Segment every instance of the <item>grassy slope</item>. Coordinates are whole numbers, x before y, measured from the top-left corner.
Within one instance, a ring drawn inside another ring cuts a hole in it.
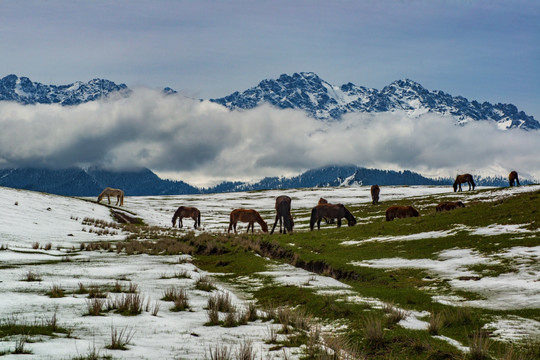
[[[273,251],[261,252],[277,261],[287,262],[315,271],[333,275],[351,286],[361,296],[373,297],[408,310],[426,310],[433,313],[455,314],[456,309],[432,301],[434,293],[452,293],[445,281],[438,279],[425,283],[426,272],[413,269],[386,270],[352,266],[351,261],[398,257],[411,259],[434,258],[441,250],[457,248],[472,249],[484,254],[493,254],[515,246],[536,246],[540,244],[538,233],[522,236],[507,234],[487,237],[470,235],[467,231],[459,231],[448,237],[409,241],[369,242],[352,246],[339,245],[344,240],[362,240],[374,237],[405,235],[431,231],[453,230],[456,226],[483,227],[493,224],[529,224],[528,229],[537,231],[540,224],[540,192],[521,194],[496,201],[468,203],[466,208],[444,213],[435,213],[433,204],[445,200],[443,196],[418,197],[376,206],[362,205],[349,208],[358,219],[374,218],[372,222],[351,227],[336,228],[330,225],[319,231],[297,232],[291,235],[264,235],[229,237],[214,237],[229,249],[225,254],[213,255],[197,255],[196,263],[204,269],[229,274],[222,279],[234,285],[245,282],[238,277],[255,276],[254,272],[263,270],[269,261],[246,250],[245,240],[261,244]],[[260,289],[251,291],[247,285],[242,288],[261,303],[285,304],[300,307],[325,321],[347,325],[346,336],[366,354],[376,358],[412,359],[441,358],[461,358],[462,354],[453,347],[432,337],[425,331],[411,331],[389,323],[382,311],[357,304],[341,301],[338,296],[318,295],[308,287],[284,286],[268,283],[269,279],[263,279],[268,285]],[[495,315],[513,314],[540,320],[540,309],[513,311],[497,311],[477,309],[469,309],[465,320],[450,320],[440,333],[468,345],[473,332],[479,329]],[[422,217],[384,222],[384,208],[395,204],[412,204],[420,210]],[[369,343],[363,331],[366,314],[372,314],[382,320],[386,328],[383,341],[377,344]],[[485,274],[512,272],[512,267],[510,263],[507,268],[503,266],[481,269]],[[459,292],[460,297],[475,299],[477,294]],[[497,353],[502,352],[502,345],[494,344],[491,351]],[[309,208],[295,213],[307,216]]]

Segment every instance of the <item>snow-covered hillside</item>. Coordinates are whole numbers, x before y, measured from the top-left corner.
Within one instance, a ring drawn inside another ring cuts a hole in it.
[[[292,348],[281,353],[268,351],[271,345],[265,343],[273,324],[259,321],[232,328],[204,325],[208,320],[206,309],[209,293],[194,289],[193,282],[208,274],[190,264],[188,256],[171,256],[125,255],[110,251],[79,251],[80,244],[123,239],[127,235],[112,227],[104,234],[96,224],[101,220],[106,223],[113,221],[109,209],[88,199],[79,199],[0,187],[0,206],[3,210],[0,222],[0,319],[16,318],[20,321],[48,320],[55,312],[60,326],[72,329],[70,336],[46,337],[25,345],[33,353],[16,358],[35,359],[71,358],[87,354],[92,349],[123,359],[178,358],[202,359],[208,357],[210,350],[223,343],[235,349],[249,342],[258,354],[257,358],[298,359],[300,350]],[[402,259],[381,259],[356,263],[351,265],[377,267],[418,267],[444,276],[452,287],[482,293],[482,300],[471,302],[470,306],[501,308],[529,308],[540,303],[540,284],[537,280],[535,267],[540,256],[540,246],[529,248],[514,248],[504,253],[487,258],[465,249],[443,252],[437,260],[406,261]],[[336,203],[355,204],[370,202],[369,187],[348,187],[238,193],[172,196],[126,197],[124,209],[142,217],[147,224],[168,227],[175,209],[181,205],[198,207],[203,214],[202,223],[205,231],[226,232],[229,212],[236,207],[257,208],[269,224],[273,224],[275,196],[285,194],[292,197],[293,212],[298,221],[305,220],[310,208],[322,197]],[[123,316],[113,313],[102,316],[86,316],[89,297],[75,293],[81,285],[112,286],[118,282],[125,286],[136,284],[145,304],[152,308],[161,304],[157,317],[146,311],[136,316]],[[349,301],[356,301],[380,307],[384,305],[377,299],[360,297],[346,285],[335,280],[286,265],[271,266],[264,274],[279,282],[303,287],[308,283],[320,292],[340,293]],[[383,187],[381,197],[385,202],[418,196],[433,195],[459,196],[464,201],[491,201],[520,192],[537,191],[540,185],[483,192],[455,194],[447,187],[395,187]],[[512,316],[489,324],[494,334],[504,340],[520,339],[532,335],[540,335],[540,321]],[[520,264],[517,272],[479,281],[459,281],[460,277],[472,274],[466,268],[471,264],[495,262],[504,257],[511,257]],[[191,311],[173,312],[170,303],[161,300],[164,290],[170,287],[187,288]],[[494,224],[485,228],[455,229],[489,236],[510,231],[518,236],[531,235],[524,226]],[[134,334],[127,351],[112,351],[102,348],[111,341],[111,327],[118,330],[127,329]],[[415,329],[427,329],[426,312],[411,312],[399,325]],[[250,303],[233,289],[218,284],[218,291],[227,292],[240,309]],[[68,295],[61,298],[49,298],[46,294],[54,285],[61,286]],[[446,237],[444,231],[409,235],[408,241],[430,237]],[[0,339],[0,352],[13,349],[18,337]],[[459,299],[442,295],[437,301],[447,304],[464,303]],[[403,237],[372,238],[370,241],[404,241]],[[42,279],[36,282],[23,281],[30,272]],[[185,232],[192,230],[192,220],[184,219]],[[359,226],[367,221],[383,221],[382,218],[359,219]],[[355,244],[352,239],[341,245],[353,248]],[[296,231],[305,231],[305,225],[299,225]],[[187,274],[186,278],[176,277],[179,272]]]

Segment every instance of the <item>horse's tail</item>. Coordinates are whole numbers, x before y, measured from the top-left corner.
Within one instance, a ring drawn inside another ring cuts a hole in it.
[[[201,215],[199,210],[197,218],[197,228],[200,228],[201,222]]]
[[[313,230],[315,223],[317,219],[317,214],[318,212],[317,207],[314,207],[312,210],[310,220],[310,230]]]
[[[472,189],[474,190],[476,185],[475,184],[475,183],[472,176],[471,175],[470,181],[471,179]]]

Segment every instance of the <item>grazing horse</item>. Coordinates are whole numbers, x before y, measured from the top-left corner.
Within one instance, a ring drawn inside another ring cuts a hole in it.
[[[260,225],[263,232],[266,233],[268,232],[268,227],[266,223],[262,218],[259,213],[255,210],[249,209],[234,209],[230,214],[230,221],[228,230],[229,234],[232,228],[237,234],[236,227],[238,221],[244,222],[248,222],[247,232],[249,232],[250,226],[253,234],[254,230],[254,223],[256,222]]]
[[[333,224],[335,219],[331,218],[324,217],[325,223],[328,224]],[[324,204],[328,204],[328,201],[325,199],[321,197],[318,202],[318,205]]]
[[[345,217],[348,221],[348,226],[354,226],[356,223],[356,219],[344,205],[340,204],[330,204],[321,204],[316,206],[312,209],[310,221],[310,230],[313,230],[316,222],[319,230],[320,228],[320,223],[323,217],[328,218],[337,218],[337,227],[341,227],[341,219]]]
[[[284,195],[277,197],[275,205],[276,213],[275,221],[272,229],[270,233],[272,235],[275,229],[278,219],[279,221],[280,229],[280,233],[292,232],[294,224],[291,213],[291,197]],[[284,228],[282,232],[282,224],[283,222]]]
[[[464,208],[465,206],[461,201],[457,201],[455,202],[445,202],[441,203],[436,206],[436,212],[448,211],[453,210],[457,208]]]
[[[386,209],[386,221],[391,221],[396,218],[401,218],[416,217],[420,216],[419,212],[411,206],[392,206]]]
[[[371,185],[371,190],[372,204],[375,205],[379,202],[379,199],[380,189],[378,185],[373,185],[372,187]]]
[[[194,224],[194,229],[200,228],[200,223],[201,221],[200,216],[200,212],[197,208],[193,207],[180,206],[176,211],[173,216],[172,221],[172,227],[175,227],[177,217],[179,219],[178,224],[178,228],[182,228],[183,226],[182,218],[187,217],[191,218],[195,221]]]
[[[459,191],[462,191],[461,184],[466,182],[469,186],[469,190],[471,190],[471,184],[472,186],[472,190],[474,190],[475,186],[472,175],[470,174],[463,174],[457,176],[455,181],[453,185],[454,191],[455,193],[457,190],[459,186]]]
[[[518,173],[515,171],[511,171],[509,175],[509,186],[511,187],[515,185],[515,182],[517,182],[517,185],[520,186],[519,180],[518,177]]]
[[[116,196],[117,200],[116,205],[118,205],[123,206],[124,194],[124,192],[120,189],[116,189],[108,187],[106,187],[99,195],[97,199],[98,204],[105,196],[106,196],[108,200],[108,204],[111,204],[110,197],[112,196]]]

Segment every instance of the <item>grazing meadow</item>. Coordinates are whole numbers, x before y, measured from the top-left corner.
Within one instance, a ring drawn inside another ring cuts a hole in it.
[[[124,206],[110,206],[93,198],[74,198],[0,187],[0,204],[4,210],[0,222],[0,357],[27,359],[486,359],[540,359],[540,185],[505,188],[483,188],[455,193],[450,186],[381,186],[380,203],[372,206],[369,186],[360,186],[177,196],[124,197]],[[293,234],[265,234],[256,223],[254,233],[245,234],[247,223],[238,223],[238,234],[227,233],[230,212],[237,208],[257,209],[271,228],[275,220],[274,202],[278,195],[290,195],[295,226]],[[331,203],[343,203],[357,219],[356,226],[321,223],[321,230],[309,231],[310,212],[322,196]],[[201,213],[201,229],[193,229],[193,219],[183,219],[183,229],[172,228],[171,218],[179,206],[197,207]],[[394,205],[411,205],[421,213],[419,217],[385,221],[385,208]],[[438,213],[434,210],[439,202],[460,200],[466,207]]]

